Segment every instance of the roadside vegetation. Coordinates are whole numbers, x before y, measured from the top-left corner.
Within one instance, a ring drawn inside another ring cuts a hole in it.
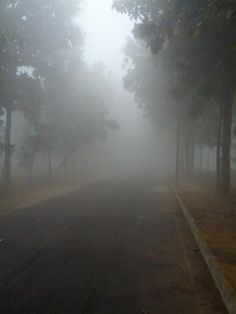
[[[85,62],[83,53],[84,41],[84,34],[77,20],[80,12],[80,1],[59,1],[49,0],[25,1],[3,0],[0,5],[0,109],[1,123],[0,127],[1,181],[2,188],[8,188],[16,182],[16,178],[21,177],[21,183],[30,184],[34,182],[49,181],[62,177],[73,176],[81,165],[78,161],[83,154],[89,155],[90,148],[94,142],[105,139],[111,130],[117,130],[118,125],[108,112],[112,93],[112,86],[110,78],[102,64],[89,65]]]
[[[29,185],[35,182],[48,181],[80,173],[84,175],[89,162],[93,144],[106,139],[110,132],[119,128],[109,109],[112,99],[113,91],[111,77],[100,63],[90,67],[85,61],[84,50],[85,36],[78,20],[81,9],[81,1],[74,0],[66,1],[38,0],[29,4],[24,1],[5,0],[0,3],[0,148],[1,186],[7,189],[21,175],[21,182]],[[126,69],[124,85],[127,90],[133,93],[141,109],[157,128],[158,132],[172,139],[172,148],[175,152],[175,177],[176,185],[201,178],[205,181],[214,179],[216,193],[223,198],[230,197],[232,189],[232,176],[235,164],[235,134],[236,30],[236,3],[230,0],[223,1],[215,0],[204,1],[188,0],[155,1],[147,0],[114,0],[113,9],[128,16],[134,23],[133,37],[128,39],[124,52],[124,65]]]
[[[232,141],[235,125],[235,100],[236,74],[235,70],[236,62],[236,2],[229,0],[222,1],[216,0],[203,1],[189,0],[166,1],[134,0],[114,0],[114,9],[129,16],[135,23],[133,29],[134,39],[129,39],[125,51],[126,56],[125,61],[127,72],[124,81],[126,88],[133,93],[145,112],[160,130],[160,132],[167,132],[175,138],[176,154],[176,185],[180,183],[181,179],[191,179],[208,171],[214,172],[216,189],[222,197],[229,197],[231,190],[231,183],[232,163],[235,153],[235,146]]]
[[[134,38],[128,40],[125,50],[125,64],[127,71],[124,80],[125,87],[134,94],[141,107],[160,132],[169,134],[175,140],[172,144],[176,147],[175,160],[175,183],[178,191],[199,231],[201,238],[216,258],[218,270],[235,291],[236,285],[236,236],[235,193],[236,189],[235,174],[235,132],[236,53],[236,2],[229,0],[222,1],[216,0],[203,1],[189,0],[152,1],[148,0],[114,0],[114,9],[129,16],[134,22],[133,34]]]

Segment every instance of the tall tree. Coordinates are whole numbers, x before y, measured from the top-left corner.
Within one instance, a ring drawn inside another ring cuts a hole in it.
[[[127,14],[133,19],[137,21],[134,28],[134,32],[135,36],[144,40],[153,53],[163,57],[177,77],[180,87],[183,101],[190,95],[202,97],[205,92],[206,85],[211,98],[215,98],[218,93],[212,88],[218,83],[222,88],[222,98],[219,100],[223,103],[222,110],[222,178],[221,191],[223,196],[228,196],[230,191],[230,159],[231,137],[231,121],[233,98],[235,87],[235,44],[236,24],[235,20],[236,10],[236,3],[230,0],[222,2],[217,0],[205,1],[197,1],[193,0],[187,1],[178,0],[162,1],[154,1],[144,0],[140,1],[130,0],[116,0],[113,5],[119,12]],[[176,89],[175,84],[176,80],[172,80],[172,86]]]
[[[1,87],[0,102],[6,117],[5,154],[4,180],[5,184],[9,184],[11,180],[11,120],[12,111],[19,110],[25,113],[27,117],[32,117],[35,111],[33,106],[35,93],[35,87],[33,87],[34,91],[29,92],[33,85],[37,86],[40,90],[45,89],[46,82],[50,79],[49,74],[56,67],[61,69],[61,72],[65,71],[65,66],[72,51],[78,47],[82,40],[81,31],[75,23],[73,19],[78,11],[78,1],[71,1],[39,0],[31,2],[9,0],[2,3],[2,19],[0,20],[1,42],[2,47],[0,59],[1,65]],[[38,100],[37,106],[39,107],[43,104]]]

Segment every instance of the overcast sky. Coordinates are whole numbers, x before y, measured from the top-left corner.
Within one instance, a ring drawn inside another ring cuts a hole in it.
[[[83,10],[80,21],[83,28],[86,34],[86,38],[85,55],[88,61],[92,63],[99,61],[105,64],[106,68],[112,71],[115,76],[122,77],[122,65],[123,59],[122,50],[126,42],[126,38],[131,35],[132,25],[127,16],[122,15],[111,9],[113,0],[83,0]]]

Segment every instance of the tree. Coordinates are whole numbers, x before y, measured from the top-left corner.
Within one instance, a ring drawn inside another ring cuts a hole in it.
[[[29,133],[23,146],[22,160],[30,160],[30,181],[32,181],[33,166],[39,152],[46,153],[48,160],[48,177],[51,177],[53,153],[56,151],[63,156],[63,164],[66,168],[66,162],[81,146],[92,142],[99,138],[104,138],[108,130],[115,129],[119,126],[109,116],[108,104],[110,100],[108,94],[112,92],[107,77],[99,64],[91,70],[84,61],[82,53],[83,41],[83,34],[75,19],[80,9],[80,1],[76,0],[38,0],[29,2],[22,0],[7,0],[1,4],[3,12],[0,22],[0,43],[2,47],[0,54],[0,82],[1,86],[0,93],[0,104],[5,121],[5,141],[4,184],[9,185],[11,181],[11,159],[13,146],[11,142],[12,112],[21,111],[33,127],[34,131]]]
[[[50,111],[48,114],[48,122],[52,127],[57,137],[57,147],[59,155],[62,155],[62,160],[59,165],[59,169],[64,167],[64,175],[67,175],[67,165],[70,159],[80,150],[84,147],[92,144],[97,139],[105,139],[109,130],[116,130],[118,127],[117,123],[111,118],[108,110],[109,92],[111,95],[111,87],[108,82],[109,80],[104,72],[102,67],[98,66],[90,69],[85,66],[76,69],[68,62],[68,71],[62,76],[56,74],[49,86]],[[58,86],[63,86],[63,88],[58,88]],[[57,93],[53,92],[57,88]]]
[[[5,153],[4,180],[5,184],[9,186],[11,179],[11,119],[12,111],[17,110],[23,111],[27,117],[33,117],[35,110],[35,106],[32,106],[32,95],[36,96],[34,85],[38,87],[42,90],[48,75],[56,67],[60,67],[61,71],[64,71],[64,66],[69,61],[67,57],[74,48],[81,42],[82,38],[80,30],[73,21],[73,18],[78,11],[78,1],[57,1],[53,0],[47,1],[43,0],[39,0],[31,2],[9,0],[2,4],[3,14],[0,23],[2,49],[0,59],[1,65],[1,90],[0,99],[1,107],[6,116]],[[42,104],[39,100],[37,106],[39,109]],[[34,91],[30,90],[32,86]]]
[[[28,135],[24,141],[23,145],[21,149],[20,162],[20,166],[29,171],[29,181],[28,179],[29,184],[32,184],[33,178],[33,170],[35,162],[37,158],[38,153],[42,153],[47,155],[48,163],[47,175],[49,180],[51,179],[52,175],[52,152],[55,147],[56,134],[50,125],[42,124],[33,130],[32,134]]]
[[[231,1],[220,1],[216,0],[208,1],[184,1],[180,0],[174,1],[154,1],[145,0],[141,1],[129,0],[116,0],[113,5],[119,12],[127,14],[133,19],[137,21],[134,28],[134,35],[139,38],[145,41],[152,52],[165,60],[177,79],[172,80],[172,86],[176,91],[176,81],[179,83],[178,94],[181,95],[180,99],[184,101],[190,97],[194,100],[195,97],[202,99],[207,90],[210,98],[219,100],[218,93],[214,88],[216,85],[221,86],[222,97],[219,101],[223,103],[221,111],[222,115],[222,178],[221,191],[223,196],[228,196],[230,189],[230,163],[231,121],[233,98],[235,87],[235,42],[236,24],[235,20],[236,8],[235,2]]]

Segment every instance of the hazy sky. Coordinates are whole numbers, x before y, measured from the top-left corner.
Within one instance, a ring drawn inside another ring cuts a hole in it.
[[[86,36],[85,55],[88,62],[92,64],[96,62],[102,62],[105,66],[107,70],[112,72],[113,80],[115,84],[114,101],[112,105],[112,115],[118,122],[120,126],[120,130],[109,137],[109,141],[112,152],[112,164],[114,167],[115,161],[115,155],[117,155],[117,164],[121,163],[131,166],[134,154],[136,155],[137,163],[136,167],[145,168],[144,161],[146,165],[151,165],[151,157],[156,155],[150,153],[151,148],[156,147],[147,140],[153,132],[148,120],[143,118],[142,111],[138,109],[137,105],[134,100],[133,95],[124,90],[122,79],[125,74],[125,70],[122,67],[124,56],[122,51],[126,43],[127,36],[131,36],[132,24],[127,16],[122,15],[111,9],[113,0],[83,0],[83,11],[80,17],[80,24],[85,32]],[[108,153],[105,149],[105,159],[107,164],[107,157]],[[117,154],[113,153],[117,150]]]
[[[121,68],[123,60],[122,50],[126,42],[126,38],[131,34],[132,25],[127,16],[122,15],[111,9],[113,0],[84,0],[83,5],[83,10],[80,21],[86,34],[86,39],[85,54],[88,61],[92,63],[99,61],[105,64],[107,69],[112,71],[115,76],[122,76],[122,70]]]
[[[123,120],[121,124],[129,124],[132,116],[134,119],[141,114],[134,103],[132,95],[124,90],[122,81],[125,71],[122,67],[124,56],[122,51],[126,43],[127,36],[131,36],[132,25],[128,17],[120,14],[113,10],[112,9],[113,0],[83,0],[82,5],[82,12],[80,20],[80,23],[86,35],[85,56],[88,61],[92,64],[97,62],[101,62],[106,66],[107,71],[112,72],[113,81],[113,85],[115,89],[113,108],[115,111],[116,119]],[[126,119],[130,120],[127,122],[123,121]]]
[[[132,36],[132,24],[127,16],[121,14],[112,9],[113,0],[83,0],[82,9],[83,9],[80,20],[81,25],[86,34],[85,56],[89,63],[102,62],[105,66],[107,70],[112,72],[115,85],[115,89],[113,109],[115,112],[115,117],[121,125],[121,129],[128,134],[128,127],[130,135],[132,132],[132,137],[136,135],[137,128],[142,128],[144,121],[142,117],[142,112],[137,107],[131,94],[124,90],[122,77],[125,75],[125,71],[122,67],[124,56],[122,52],[128,36]]]

